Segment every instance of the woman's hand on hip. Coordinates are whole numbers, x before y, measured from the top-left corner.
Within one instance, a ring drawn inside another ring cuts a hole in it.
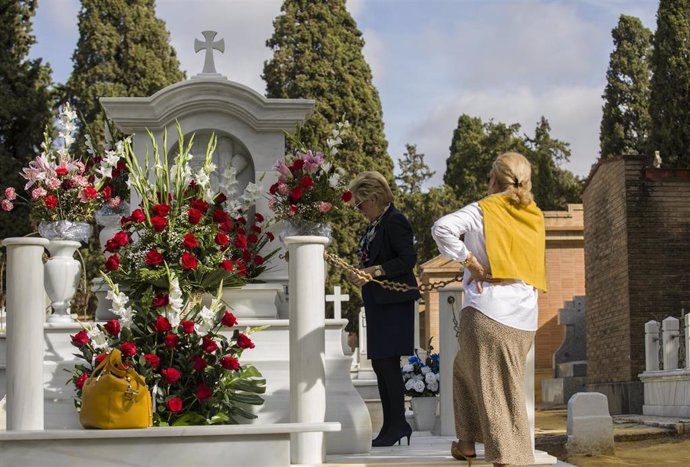
[[[471,275],[470,279],[468,281],[468,285],[472,283],[473,281],[476,282],[477,289],[479,293],[483,292],[483,282],[488,279],[488,275],[483,265],[478,261],[476,257],[472,256],[470,261],[466,267],[469,271]]]

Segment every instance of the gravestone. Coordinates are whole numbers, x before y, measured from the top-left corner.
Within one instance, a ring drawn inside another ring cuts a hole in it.
[[[542,380],[542,406],[547,407],[564,405],[570,398],[574,394],[585,390],[587,366],[586,357],[585,301],[585,297],[574,297],[573,301],[568,301],[563,308],[559,311],[558,324],[566,326],[565,338],[561,346],[554,355],[554,378]]]
[[[592,392],[578,392],[571,397],[568,402],[567,425],[567,442],[566,447],[569,455],[584,455],[613,454],[614,448],[613,422],[608,409],[608,400],[604,394]]]

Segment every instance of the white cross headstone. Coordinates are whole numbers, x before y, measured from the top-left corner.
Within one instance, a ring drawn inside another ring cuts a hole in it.
[[[349,301],[349,294],[341,294],[341,286],[334,286],[334,290],[333,294],[326,295],[326,302],[333,302],[334,306],[334,319],[342,319],[342,302]]]
[[[217,41],[213,41],[218,32],[208,30],[210,31],[201,31],[206,41],[195,40],[194,48],[196,53],[205,50],[205,55],[204,66],[201,74],[217,74],[215,67],[213,55],[213,49],[217,50],[224,54],[224,47],[225,49],[224,39]]]

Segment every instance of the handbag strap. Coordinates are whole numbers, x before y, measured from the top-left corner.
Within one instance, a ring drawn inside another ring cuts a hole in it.
[[[120,378],[124,378],[127,373],[127,369],[123,366],[121,351],[116,348],[111,350],[111,351],[107,358],[103,359],[93,372],[93,376],[99,377],[106,373],[112,374]]]

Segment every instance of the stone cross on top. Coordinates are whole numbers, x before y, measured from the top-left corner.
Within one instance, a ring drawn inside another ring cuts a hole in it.
[[[334,302],[334,319],[342,319],[342,302],[349,301],[349,294],[341,294],[341,286],[334,286],[334,294],[328,294],[325,298],[327,302]]]
[[[215,67],[213,55],[213,49],[217,50],[224,54],[224,47],[225,49],[224,39],[217,41],[213,41],[218,32],[208,30],[210,31],[201,31],[206,41],[201,41],[195,38],[194,48],[196,53],[205,50],[205,55],[204,66],[201,74],[217,74]]]

